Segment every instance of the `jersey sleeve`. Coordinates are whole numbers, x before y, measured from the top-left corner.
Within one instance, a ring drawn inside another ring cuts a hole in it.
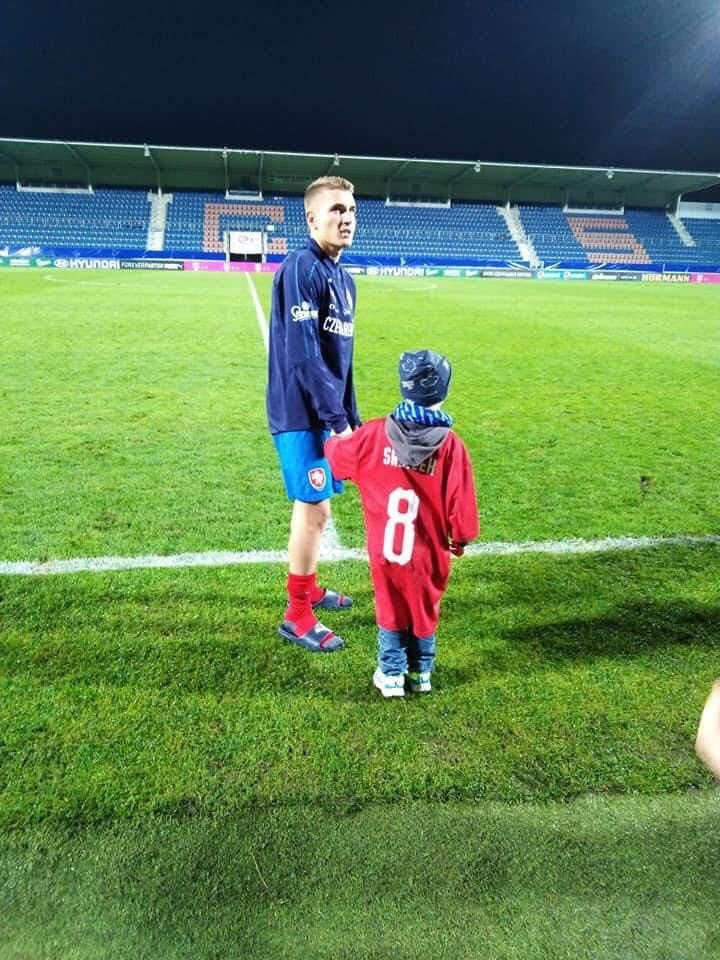
[[[312,268],[309,272],[298,258],[282,278],[282,298],[290,374],[298,379],[319,419],[330,429],[340,433],[348,426],[348,417],[343,404],[343,384],[328,367],[323,357],[319,334],[320,312],[322,304],[322,283],[317,274]]]
[[[345,438],[331,437],[324,443],[324,452],[330,466],[333,476],[338,480],[353,480],[357,478],[359,446],[362,438],[362,431],[355,431],[352,435]]]
[[[451,454],[452,458],[446,490],[446,503],[449,526],[448,537],[456,543],[465,544],[479,536],[480,528],[472,464],[467,450],[461,439],[454,434],[454,442]]]

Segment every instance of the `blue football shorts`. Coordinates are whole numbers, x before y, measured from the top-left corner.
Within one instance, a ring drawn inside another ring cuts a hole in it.
[[[324,458],[323,443],[330,435],[330,431],[317,430],[313,431],[287,431],[272,436],[279,458],[286,491],[289,499],[307,502],[320,502],[344,491],[343,482],[333,479],[328,461]]]

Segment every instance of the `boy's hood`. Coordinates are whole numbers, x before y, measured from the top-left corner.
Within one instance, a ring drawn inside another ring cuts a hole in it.
[[[391,414],[386,417],[385,424],[385,432],[391,442],[400,462],[404,466],[415,467],[422,463],[438,450],[448,433],[450,427],[444,426],[428,426],[410,421],[398,421]]]

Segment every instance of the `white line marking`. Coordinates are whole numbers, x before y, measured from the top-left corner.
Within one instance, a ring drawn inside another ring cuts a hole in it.
[[[114,556],[47,561],[0,562],[0,575],[28,576],[88,572],[95,573],[136,569],[232,566],[250,564],[287,564],[287,554],[285,550],[240,552],[220,551],[161,556],[153,555],[130,557]],[[556,541],[500,542],[472,544],[466,549],[466,555],[477,557],[500,556],[529,553],[561,555],[578,555],[614,551],[618,552],[679,546],[692,547],[720,544],[720,535],[710,534],[702,536],[642,537],[621,537],[592,540],[572,539]],[[368,560],[366,550],[337,547],[324,543],[322,558],[329,561]]]
[[[679,535],[668,537],[610,537],[592,540],[578,539],[568,539],[556,541],[497,542],[470,544],[465,553],[471,556],[499,556],[526,553],[543,553],[559,555],[572,555],[607,552],[611,551],[622,552],[644,549],[679,546],[690,547],[708,545],[720,545],[720,535],[709,534],[694,536]]]
[[[333,516],[331,515],[325,527],[321,544],[320,558],[330,560],[334,558],[334,554],[343,551],[342,543],[339,537]]]
[[[264,344],[266,353],[269,353],[269,333],[268,324],[254,284],[251,275],[246,273],[245,275],[250,289],[251,296],[253,300],[256,312],[258,323]]]
[[[135,283],[127,282],[118,278],[118,271],[107,271],[113,274],[112,278],[108,278],[107,282],[80,279],[75,271],[70,275],[59,276],[51,275],[45,275],[44,280],[48,281],[66,283],[71,283],[75,286],[81,285],[86,286],[102,287],[106,289],[111,286],[126,288],[133,288],[147,290],[147,286],[141,283]]]

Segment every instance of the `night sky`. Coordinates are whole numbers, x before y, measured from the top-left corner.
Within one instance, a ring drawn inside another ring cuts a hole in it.
[[[96,2],[18,0],[4,5],[0,26],[0,137],[243,148],[303,152],[712,171],[720,170],[720,3],[716,0],[603,0],[486,3],[463,0],[341,4],[256,0],[252,3]]]

